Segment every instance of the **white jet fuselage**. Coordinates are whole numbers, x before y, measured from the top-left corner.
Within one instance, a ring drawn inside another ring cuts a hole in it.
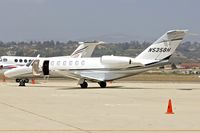
[[[156,67],[157,65],[162,63],[166,63],[168,61],[163,61],[149,66],[145,66],[145,65],[139,62],[134,58],[127,57],[113,56],[103,56],[99,58],[90,58],[72,59],[56,61],[51,60],[49,68],[50,72],[56,72],[68,77],[75,77],[78,79],[82,78],[87,79],[92,79],[95,81],[108,81],[122,78],[137,74],[151,69]],[[59,63],[57,64],[53,64],[55,63]],[[60,65],[57,65],[59,64],[60,61]]]
[[[43,71],[45,71],[44,68],[44,62],[48,60],[48,65],[45,69],[49,72],[49,76],[52,77],[57,77],[55,76],[64,77],[71,77],[76,79],[85,78],[83,79],[88,79],[92,81],[108,81],[117,79],[137,74],[151,69],[162,63],[166,63],[166,61],[163,61],[149,66],[145,66],[136,59],[134,58],[129,57],[113,56],[101,56],[103,57],[93,58],[51,58],[47,60],[40,59],[39,64],[40,73],[34,77],[43,77],[44,75]],[[13,69],[14,72],[10,71],[10,73],[5,74],[15,78],[24,77],[33,77],[32,72],[34,68],[25,66],[17,69],[19,70],[17,71]],[[156,60],[153,62],[157,62]]]

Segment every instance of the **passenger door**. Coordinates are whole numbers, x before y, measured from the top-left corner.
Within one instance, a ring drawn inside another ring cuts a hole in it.
[[[43,69],[42,67],[43,73],[43,75],[49,75],[49,60],[45,60],[43,63]]]

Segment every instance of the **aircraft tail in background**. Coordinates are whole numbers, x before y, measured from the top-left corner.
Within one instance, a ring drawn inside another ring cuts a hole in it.
[[[93,42],[79,42],[80,45],[79,46],[71,55],[72,58],[78,58],[87,57],[91,57],[94,50],[97,45],[104,43],[105,42],[99,41],[101,42],[95,42],[97,41]]]

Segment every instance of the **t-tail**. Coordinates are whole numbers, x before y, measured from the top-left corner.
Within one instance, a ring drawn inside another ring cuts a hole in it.
[[[188,30],[173,30],[166,32],[166,33],[151,45],[147,48],[140,54],[135,58],[135,59],[139,61],[140,60],[144,65],[151,64],[162,61],[169,60],[169,59],[176,49],[183,39],[186,34]]]

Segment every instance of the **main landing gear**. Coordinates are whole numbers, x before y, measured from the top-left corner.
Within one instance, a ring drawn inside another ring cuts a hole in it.
[[[88,84],[85,80],[81,85],[80,83],[81,88],[87,88],[88,86]]]
[[[106,88],[106,84],[107,85],[105,81],[101,81],[97,83],[99,84],[101,88]]]
[[[26,83],[29,83],[29,79],[16,79],[16,82],[19,83],[19,86],[25,86]]]
[[[106,88],[107,85],[105,81],[101,81],[97,83],[99,84],[101,88]],[[88,87],[88,83],[86,81],[82,81],[84,82],[80,83],[80,87],[83,88],[87,88]]]

